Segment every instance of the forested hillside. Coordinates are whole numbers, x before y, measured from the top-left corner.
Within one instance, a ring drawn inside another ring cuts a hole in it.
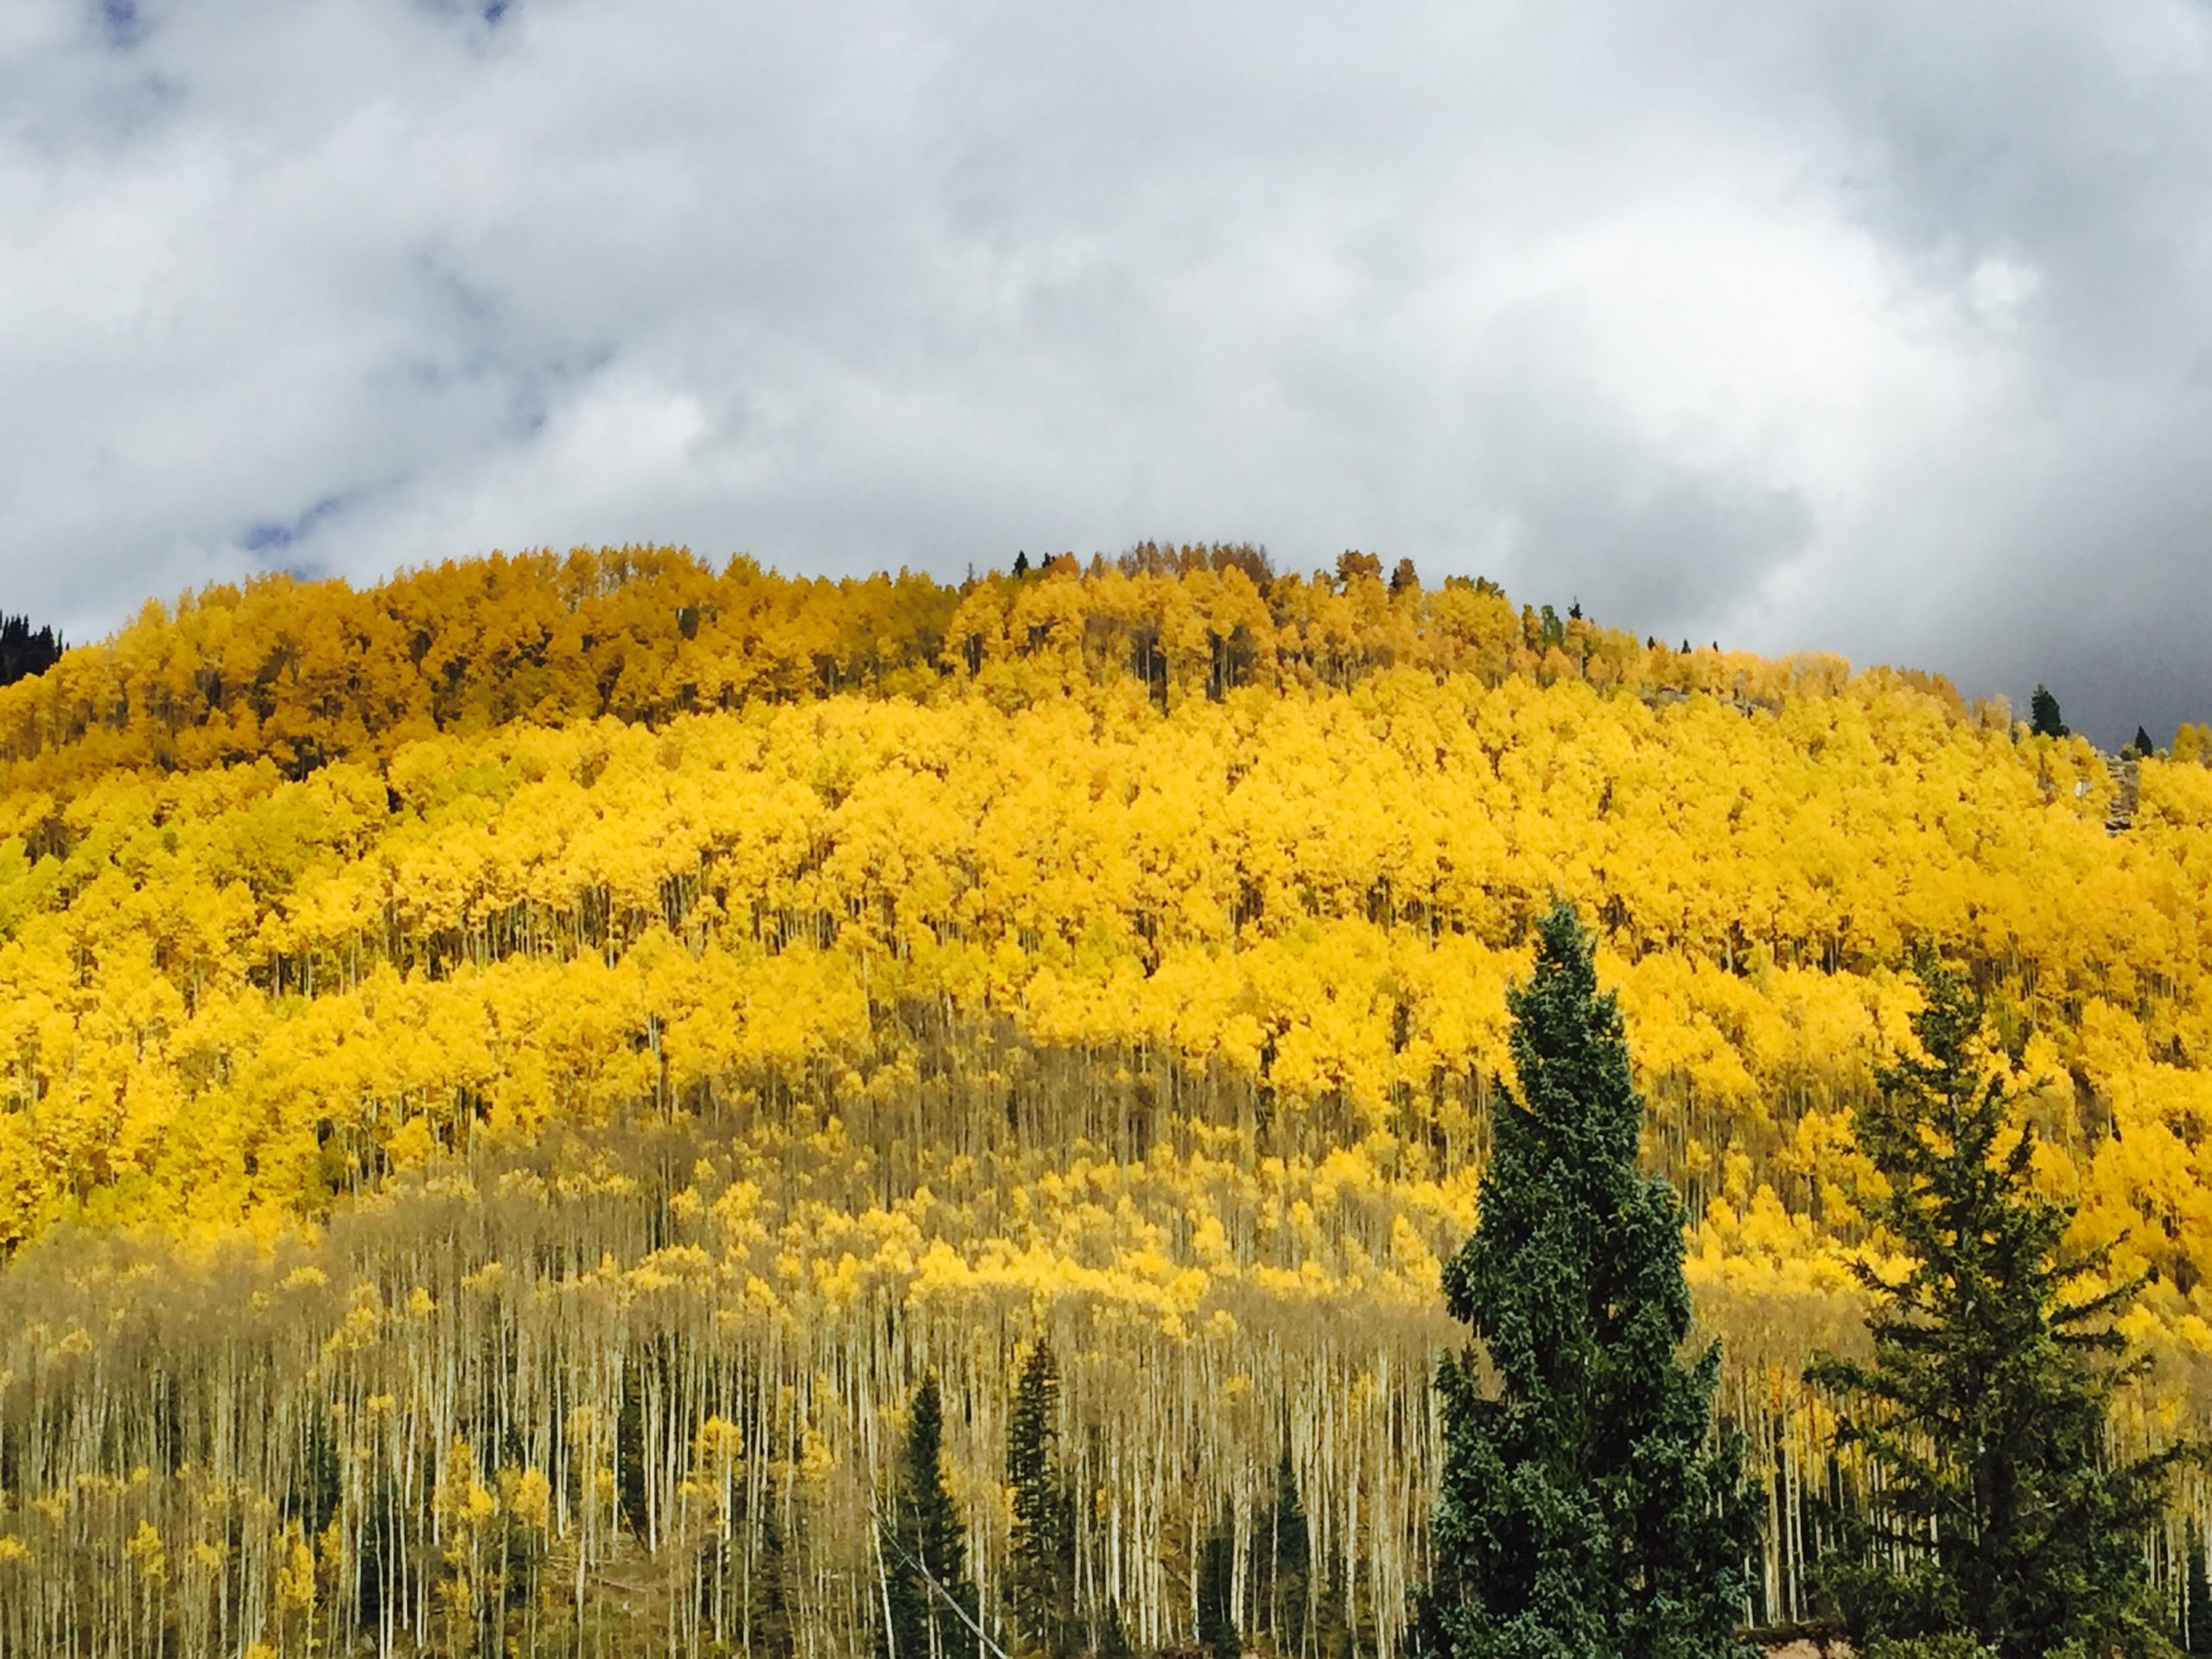
[[[198,594],[0,691],[0,1654],[565,1650],[849,1654],[869,1647],[900,1413],[933,1371],[981,1616],[1006,1639],[1014,1381],[1040,1339],[1058,1357],[1051,1423],[1071,1497],[1065,1592],[1085,1650],[1191,1643],[1211,1606],[1263,1649],[1317,1654],[1399,1652],[1433,1498],[1441,1260],[1467,1235],[1533,921],[1564,896],[1592,923],[1649,1108],[1646,1162],[1686,1196],[1699,1319],[1725,1339],[1724,1409],[1749,1433],[1771,1507],[1748,1621],[1801,1616],[1823,1497],[1847,1505],[1869,1478],[1796,1382],[1811,1349],[1854,1342],[1863,1162],[1849,1126],[1918,1004],[1904,958],[1925,946],[1972,976],[2042,1134],[2037,1173],[2119,1277],[2156,1270],[2128,1328],[2156,1357],[2120,1432],[2155,1444],[2212,1412],[2212,731],[2190,727],[2122,780],[2083,740],[2043,736],[1930,676],[1651,641],[1354,554],[1311,576],[1276,575],[1253,549],[1144,549],[948,587],[919,576],[810,583],[656,550],[493,559],[412,573],[372,590],[277,578]],[[2171,1583],[2208,1494],[2192,1485],[2155,1552]]]

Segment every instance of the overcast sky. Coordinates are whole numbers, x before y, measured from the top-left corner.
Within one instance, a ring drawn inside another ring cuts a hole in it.
[[[153,596],[272,566],[356,576],[492,548],[653,540],[813,573],[1006,563],[1018,549],[1113,552],[1142,537],[1255,540],[1299,569],[1351,547],[1467,573],[1643,632],[1940,668],[1974,694],[2052,685],[2076,725],[2112,743],[2212,709],[2212,11],[2201,3],[1543,3],[766,6],[698,0],[0,0],[0,605],[94,638]]]

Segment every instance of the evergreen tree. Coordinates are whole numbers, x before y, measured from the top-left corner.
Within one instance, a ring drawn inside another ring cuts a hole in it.
[[[1259,1614],[1277,1652],[1297,1655],[1304,1650],[1311,1594],[1311,1536],[1289,1449],[1286,1446],[1279,1461],[1274,1500],[1261,1514],[1255,1529],[1254,1574]]]
[[[1095,1632],[1090,1651],[1097,1659],[1126,1659],[1133,1651],[1120,1611],[1118,1602],[1109,1598],[1095,1622]]]
[[[640,1541],[647,1535],[646,1472],[642,1402],[643,1380],[638,1363],[625,1363],[625,1385],[618,1410],[614,1448],[619,1512],[621,1522]]]
[[[2069,728],[2063,721],[2058,701],[2044,684],[2038,683],[2035,688],[2031,700],[2031,731],[2036,735],[2063,738],[2070,734]]]
[[[1858,1274],[1872,1299],[1871,1365],[1821,1357],[1807,1376],[1836,1396],[1842,1443],[1861,1445],[1884,1471],[1867,1518],[1840,1548],[1826,1574],[1853,1634],[1874,1638],[1968,1636],[2006,1659],[2045,1655],[2075,1642],[2084,1652],[2160,1650],[2143,1540],[2185,1446],[2133,1461],[2112,1459],[2105,1430],[2112,1395],[2136,1370],[2111,1322],[2140,1288],[2139,1279],[2069,1300],[2069,1288],[2104,1267],[2109,1247],[2068,1259],[2060,1248],[2073,1211],[2031,1191],[2032,1130],[2016,1122],[2012,1097],[1983,1056],[1981,1004],[1963,976],[1923,962],[1924,1007],[1912,1022],[1921,1049],[1878,1073],[1877,1095],[1855,1115],[1858,1141],[1887,1185],[1867,1201],[1870,1216],[1892,1236],[1910,1265],[1894,1281],[1862,1263]]]
[[[10,684],[20,679],[41,673],[58,661],[66,645],[51,626],[33,629],[28,616],[0,615],[0,685]]]
[[[752,1560],[737,1561],[734,1567],[744,1575],[742,1648],[752,1659],[791,1659],[796,1650],[796,1638],[787,1578],[787,1547],[779,1512],[779,1494],[772,1489],[765,1491],[757,1523],[758,1546]],[[741,1539],[722,1541],[725,1550],[741,1546]]]
[[[1332,1550],[1325,1567],[1320,1592],[1316,1602],[1313,1624],[1312,1650],[1317,1659],[1357,1659],[1361,1650],[1346,1585],[1343,1554]]]
[[[966,1579],[963,1526],[944,1478],[942,1405],[938,1381],[933,1374],[924,1379],[910,1407],[889,1522],[882,1539],[882,1619],[877,1651],[887,1659],[942,1659],[981,1652],[971,1623],[977,1618],[976,1596]]]
[[[2156,753],[2155,746],[2144,728],[2139,725],[2132,744],[2134,752],[2140,757],[2149,757]]]
[[[1052,1349],[1041,1338],[1032,1349],[1020,1376],[1009,1427],[1007,1477],[1014,1496],[1014,1518],[1007,1571],[1007,1599],[1013,1623],[1026,1651],[1049,1656],[1066,1655],[1074,1646],[1074,1540],[1071,1496],[1056,1457],[1059,1380]]]
[[[1213,1659],[1237,1659],[1241,1644],[1232,1592],[1234,1554],[1233,1515],[1225,1503],[1217,1523],[1208,1534],[1201,1548],[1197,1592],[1197,1635],[1198,1644]]]
[[[1713,1437],[1712,1404],[1719,1358],[1717,1344],[1688,1363],[1676,1356],[1691,1326],[1680,1202],[1670,1188],[1637,1166],[1642,1116],[1615,996],[1598,994],[1589,937],[1564,902],[1541,922],[1533,977],[1508,994],[1521,1106],[1497,1113],[1493,1157],[1479,1189],[1479,1229],[1445,1268],[1444,1286],[1453,1316],[1470,1323],[1498,1377],[1496,1392],[1484,1389],[1471,1353],[1440,1365],[1446,1454],[1433,1535],[1439,1567],[1421,1619],[1427,1645],[1455,1659],[1679,1659],[1737,1652],[1757,1503],[1743,1476],[1740,1436]]]
[[[2185,1529],[2184,1542],[2186,1555],[2183,1576],[2183,1642],[2186,1652],[2196,1656],[2212,1655],[2212,1580],[2208,1579],[2205,1535],[2196,1523],[2192,1521]]]

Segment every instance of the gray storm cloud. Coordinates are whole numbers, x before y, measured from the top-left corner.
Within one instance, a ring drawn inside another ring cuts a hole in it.
[[[2204,532],[2212,503],[2212,13],[2185,4],[1733,7],[1704,3],[1098,9],[861,4],[830,14],[699,0],[518,0],[487,8],[401,0],[10,0],[0,18],[0,492],[7,606],[97,635],[153,597],[270,565],[365,575],[491,547],[655,539],[831,573],[906,563],[950,574],[1043,547],[1111,550],[1145,536],[1255,538],[1299,568],[1357,544],[1656,633],[1934,666],[1975,693],[2056,688],[2077,724],[2107,741],[2212,715]]]

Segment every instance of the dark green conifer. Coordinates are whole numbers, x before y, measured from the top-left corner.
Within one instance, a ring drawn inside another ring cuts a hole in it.
[[[1362,1641],[1363,1636],[1371,1635],[1371,1618],[1363,1619],[1348,1590],[1344,1560],[1341,1553],[1332,1550],[1325,1563],[1314,1611],[1311,1650],[1315,1659],[1357,1659],[1372,1650],[1371,1645]]]
[[[1094,1632],[1090,1653],[1096,1659],[1128,1659],[1133,1651],[1120,1611],[1118,1601],[1109,1599],[1094,1623]]]
[[[1277,1652],[1298,1655],[1305,1650],[1312,1589],[1310,1533],[1289,1449],[1286,1446],[1279,1461],[1274,1500],[1260,1515],[1255,1530],[1254,1572],[1260,1616]]]
[[[883,1607],[878,1633],[878,1652],[886,1659],[944,1659],[978,1654],[976,1597],[967,1580],[963,1525],[944,1478],[942,1398],[935,1375],[925,1378],[910,1406],[897,1483],[882,1535]]]
[[[639,1363],[625,1363],[623,1389],[617,1414],[615,1440],[616,1483],[620,1521],[637,1538],[643,1539],[647,1534],[646,1477],[642,1400],[643,1383]]]
[[[2035,688],[2031,702],[2031,731],[2036,735],[2063,738],[2070,734],[2069,728],[2064,722],[2057,698],[2039,683]]]
[[[2184,1531],[2183,1602],[2182,1631],[2184,1650],[2194,1656],[2212,1655],[2212,1579],[2208,1578],[2205,1535],[2200,1527],[2192,1521]]]
[[[1233,1515],[1225,1504],[1217,1522],[1209,1532],[1201,1548],[1197,1592],[1197,1635],[1199,1646],[1213,1659],[1237,1659],[1242,1646],[1232,1592],[1234,1554]]]
[[[1844,1443],[1862,1446],[1884,1472],[1868,1516],[1832,1557],[1825,1574],[1855,1636],[1878,1640],[1969,1637],[2005,1659],[2063,1651],[2154,1653],[2164,1648],[2142,1544],[2185,1446],[2134,1459],[2114,1457],[2106,1430],[2113,1395],[2139,1369],[2112,1324],[2143,1281],[2068,1294],[2105,1266],[2109,1248],[2068,1256],[2061,1248],[2073,1211],[2033,1190],[2033,1139],[1983,1048],[1983,1006],[1964,977],[1927,962],[1919,970],[1926,1002],[1912,1023],[1921,1049],[1879,1072],[1877,1095],[1855,1114],[1859,1145],[1887,1184],[1866,1204],[1910,1264],[1896,1280],[1862,1264],[1858,1274],[1872,1300],[1871,1364],[1821,1357],[1807,1375],[1836,1398]]]
[[[786,1547],[783,1527],[779,1517],[777,1495],[772,1491],[763,1493],[764,1501],[759,1520],[758,1547],[753,1560],[743,1567],[747,1575],[744,1601],[744,1651],[758,1659],[791,1659],[797,1647],[787,1582]]]
[[[62,639],[50,626],[33,629],[28,616],[0,615],[0,685],[10,684],[20,679],[43,672],[56,662],[66,647]]]
[[[1508,995],[1521,1104],[1497,1112],[1493,1158],[1479,1190],[1479,1229],[1445,1268],[1445,1291],[1453,1314],[1471,1325],[1497,1379],[1486,1389],[1471,1353],[1440,1366],[1446,1455],[1433,1536],[1438,1565],[1421,1620],[1427,1644],[1451,1659],[1700,1659],[1738,1651],[1756,1502],[1742,1477],[1740,1437],[1714,1437],[1712,1403],[1719,1357],[1716,1344],[1686,1363],[1677,1354],[1691,1327],[1680,1200],[1638,1166],[1642,1111],[1614,996],[1598,994],[1590,942],[1572,907],[1561,903],[1541,923],[1534,976]]]
[[[1071,1496],[1057,1457],[1059,1380],[1052,1349],[1041,1338],[1030,1351],[1019,1381],[1009,1425],[1007,1478],[1014,1494],[1014,1517],[1007,1572],[1007,1606],[1022,1652],[1056,1656],[1072,1651],[1074,1644],[1074,1539]]]

